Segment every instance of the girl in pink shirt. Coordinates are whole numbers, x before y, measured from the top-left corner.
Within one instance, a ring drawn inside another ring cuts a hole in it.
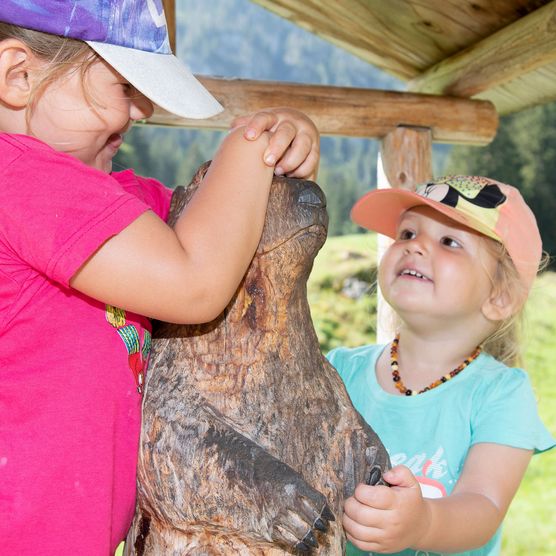
[[[318,132],[307,116],[289,109],[274,109],[240,119],[220,147],[202,185],[173,230],[165,224],[171,192],[157,181],[138,177],[132,171],[112,172],[112,160],[134,120],[149,118],[155,104],[182,117],[208,118],[221,110],[220,105],[170,53],[161,0],[2,0],[0,11],[0,147],[2,198],[0,213],[0,544],[3,553],[23,555],[111,555],[128,530],[134,509],[136,460],[140,425],[141,392],[150,346],[149,317],[179,323],[206,322],[216,317],[229,302],[250,261],[260,237],[273,172],[311,178],[318,165]]]

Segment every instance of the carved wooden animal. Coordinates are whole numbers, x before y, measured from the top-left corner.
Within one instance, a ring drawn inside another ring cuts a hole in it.
[[[218,320],[199,326],[160,324],[154,333],[153,350],[144,401],[144,416],[138,475],[138,510],[126,544],[127,555],[272,555],[309,552],[338,556],[345,548],[340,516],[345,495],[350,495],[359,481],[381,482],[381,475],[389,466],[388,456],[378,438],[352,406],[340,378],[320,352],[306,296],[306,283],[315,256],[326,239],[327,219],[324,195],[316,183],[285,178],[274,178],[263,235],[251,265],[232,302]],[[171,222],[175,219],[194,192],[206,168],[200,170],[189,188],[174,195]]]

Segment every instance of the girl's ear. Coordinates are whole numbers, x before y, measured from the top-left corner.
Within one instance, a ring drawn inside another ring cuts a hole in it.
[[[520,308],[522,303],[519,299],[513,299],[508,291],[500,291],[499,288],[494,287],[489,298],[486,299],[481,309],[484,317],[491,321],[498,322],[506,319],[517,313]]]
[[[37,59],[30,49],[22,42],[16,39],[7,39],[0,42],[0,101],[13,108],[22,108],[26,106],[28,102],[32,87],[32,77],[34,74],[33,70],[38,68]]]

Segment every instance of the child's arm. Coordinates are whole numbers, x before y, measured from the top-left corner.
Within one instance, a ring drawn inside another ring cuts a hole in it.
[[[438,552],[460,552],[480,547],[490,539],[502,521],[524,474],[531,457],[531,451],[496,444],[482,443],[472,447],[466,460],[463,471],[451,495],[440,499],[423,499],[419,484],[408,468],[400,465],[383,476],[393,487],[359,485],[353,496],[345,502],[344,526],[349,540],[362,550],[384,553],[396,552],[407,548]]]
[[[247,141],[243,136],[243,130],[235,130],[227,136],[216,154],[204,180],[173,230],[150,211],[143,214],[118,234],[107,241],[81,268],[70,281],[72,287],[96,299],[137,313],[171,322],[190,323],[210,321],[220,313],[232,297],[253,255],[261,235],[273,170],[263,163],[263,154],[269,143],[268,133],[253,141]]]
[[[319,132],[311,119],[302,112],[286,107],[271,108],[237,118],[231,123],[232,127],[245,126],[245,137],[250,140],[256,139],[263,131],[268,130],[272,132],[270,143],[263,156],[267,165],[276,166],[275,171],[277,175],[287,175],[291,177],[316,179],[320,154]]]

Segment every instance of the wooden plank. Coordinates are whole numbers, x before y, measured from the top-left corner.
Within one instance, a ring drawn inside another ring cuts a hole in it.
[[[174,53],[176,52],[176,17],[175,0],[162,0],[163,5],[165,13],[171,48]]]
[[[346,0],[339,2],[335,0],[254,0],[252,1],[362,58],[369,63],[405,80],[415,77],[433,65],[492,34],[548,2],[549,0]]]
[[[498,115],[490,102],[408,93],[366,89],[260,81],[210,78],[197,76],[200,80],[226,108],[223,113],[207,120],[192,120],[179,118],[158,109],[149,121],[154,124],[217,129],[227,129],[234,117],[273,106],[289,106],[303,111],[311,117],[324,135],[338,135],[376,138],[383,137],[401,125],[430,128],[434,142],[461,143],[482,145],[487,144],[494,138],[498,123]]]
[[[382,140],[377,167],[378,171],[377,181],[380,188],[395,187],[412,190],[419,184],[428,181],[432,176],[432,136],[430,130],[422,128],[416,128],[400,127],[385,136]],[[393,337],[398,324],[394,311],[384,300],[379,289],[377,301],[377,343],[388,343]],[[392,241],[389,237],[378,234],[378,262]]]
[[[494,103],[498,112],[502,115],[511,113],[547,103],[556,101],[556,62],[553,62],[531,72],[521,75],[510,81],[478,94],[475,98],[480,99],[488,100]]]
[[[464,97],[471,97],[514,79],[523,74],[543,66],[556,60],[556,0],[552,2],[474,45],[434,66],[410,82],[407,87],[415,92],[450,95]]]

